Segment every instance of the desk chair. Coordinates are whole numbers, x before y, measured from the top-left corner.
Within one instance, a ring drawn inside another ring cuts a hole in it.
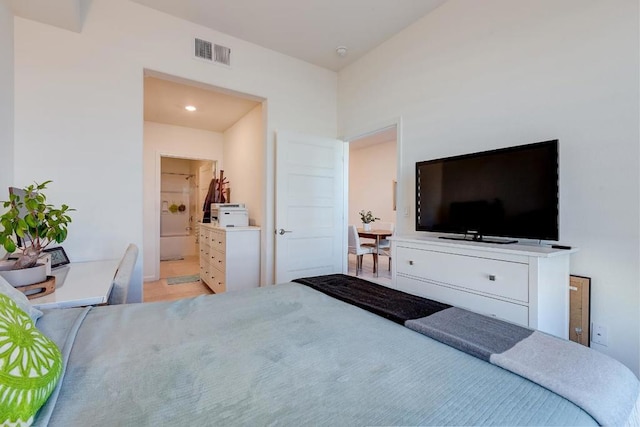
[[[130,285],[131,277],[135,266],[138,254],[138,247],[134,244],[130,244],[126,250],[124,255],[117,269],[114,277],[111,291],[108,300],[108,305],[119,304],[126,304],[128,292]]]
[[[363,246],[360,241],[356,226],[352,225],[348,225],[348,253],[356,255],[356,277],[358,274],[362,269],[363,254],[374,254],[374,248],[370,246]]]

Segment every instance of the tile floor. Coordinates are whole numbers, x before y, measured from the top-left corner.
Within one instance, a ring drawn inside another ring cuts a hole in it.
[[[389,270],[388,257],[382,256],[379,257],[379,274],[377,278],[373,272],[373,256],[369,254],[368,255],[364,255],[362,271],[358,272],[358,277],[367,280],[384,285],[389,286],[391,285],[391,271]],[[352,276],[356,276],[356,256],[349,253],[349,261],[348,274]]]
[[[203,282],[196,282],[168,285],[165,278],[172,277],[191,275],[199,273],[199,257],[198,256],[187,257],[183,260],[165,261],[160,261],[160,280],[151,282],[144,282],[144,302],[170,301],[213,293]]]
[[[199,273],[199,259],[196,255],[191,257],[187,257],[183,260],[167,261],[160,262],[160,280],[151,282],[144,282],[144,302],[169,301],[214,293],[202,282],[197,282],[168,285],[165,278],[197,274]],[[363,266],[362,271],[358,273],[358,277],[377,283],[389,286],[391,283],[391,271],[388,270],[388,258],[381,256],[379,260],[380,269],[378,278],[374,276],[373,269],[373,259],[372,255],[365,255],[363,261]],[[355,255],[350,254],[348,274],[356,277],[355,267],[356,263]]]

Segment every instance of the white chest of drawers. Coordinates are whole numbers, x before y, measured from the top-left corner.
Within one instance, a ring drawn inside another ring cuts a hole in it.
[[[543,246],[486,244],[482,243],[450,241],[434,238],[393,237],[393,287],[403,291],[496,317],[546,332],[564,338],[568,338],[569,310],[569,255],[577,250],[561,250]]]
[[[200,224],[199,229],[200,257],[200,278],[216,293],[259,287],[260,277],[260,227],[236,227],[222,228],[207,224]]]

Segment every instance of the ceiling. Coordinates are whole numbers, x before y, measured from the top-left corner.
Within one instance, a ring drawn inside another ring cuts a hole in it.
[[[381,43],[441,5],[445,0],[193,0],[130,0],[135,2],[215,30],[331,70],[338,71]],[[197,84],[153,75],[145,77],[145,120],[219,132],[223,132],[261,102]],[[91,0],[9,0],[15,15],[78,32],[81,31]],[[345,46],[349,51],[341,58],[336,52],[337,46]],[[183,109],[187,105],[194,105],[199,109],[192,113]],[[366,141],[359,144],[371,144]]]
[[[331,70],[338,71],[381,43],[441,5],[446,0],[203,0],[131,0],[138,3],[181,18]],[[145,120],[214,131],[223,132],[255,106],[257,102],[202,89],[189,85],[149,77],[145,78]],[[358,148],[395,139],[395,130],[390,133],[367,137],[351,146]],[[343,58],[336,53],[337,46],[345,46],[349,52]],[[183,108],[189,104],[197,106],[199,110],[191,114]]]
[[[10,0],[13,13],[18,16],[77,32],[81,31],[82,26],[89,4],[90,0]]]
[[[241,118],[258,105],[260,101],[245,98],[225,93],[209,88],[205,88],[201,85],[192,85],[163,79],[151,76],[146,76],[144,82],[144,120],[217,132],[224,132]],[[197,110],[191,113],[184,108],[188,105],[196,106]]]
[[[232,0],[132,0],[132,1],[221,32],[303,60],[331,70],[337,71],[354,61],[384,41],[443,4],[444,0]],[[343,57],[336,55],[337,46],[346,46],[349,52]]]
[[[241,39],[334,71],[340,70],[392,36],[443,4],[445,0],[216,0],[130,0],[137,3]],[[78,32],[80,32],[92,0],[9,0],[15,15]],[[343,58],[335,52],[338,46],[347,47],[347,53]]]

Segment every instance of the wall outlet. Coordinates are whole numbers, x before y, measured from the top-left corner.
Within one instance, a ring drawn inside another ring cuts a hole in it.
[[[607,332],[607,328],[604,326],[599,324],[593,323],[592,326],[592,337],[591,341],[600,345],[607,346],[608,337]]]
[[[408,207],[404,207],[403,212],[404,217],[409,217],[409,209]]]

